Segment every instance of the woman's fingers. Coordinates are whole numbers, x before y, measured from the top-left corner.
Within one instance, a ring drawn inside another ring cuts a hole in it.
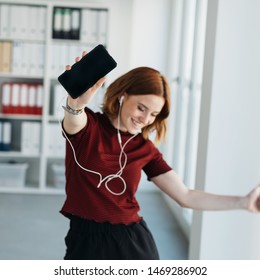
[[[88,52],[84,51],[82,53],[82,57],[79,57],[79,56],[75,58],[75,63],[81,60],[81,58],[85,56],[87,53]],[[72,69],[71,68],[71,65],[66,65],[65,69],[68,70]]]
[[[75,63],[76,62],[80,61],[81,58],[80,57],[76,57],[75,59]]]
[[[102,86],[106,80],[106,77],[103,77],[101,78],[97,81],[96,86],[98,88],[102,87]]]

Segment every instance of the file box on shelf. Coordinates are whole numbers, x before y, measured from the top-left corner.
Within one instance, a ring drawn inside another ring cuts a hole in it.
[[[52,164],[51,169],[52,167],[53,177],[53,185],[55,188],[64,189],[65,187],[65,167],[64,165],[56,164]]]
[[[22,188],[25,186],[26,178],[26,172],[28,168],[28,164],[26,163],[0,163],[0,187],[9,187],[18,188],[16,187]]]

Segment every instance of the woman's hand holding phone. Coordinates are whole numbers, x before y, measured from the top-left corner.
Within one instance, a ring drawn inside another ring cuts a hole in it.
[[[106,79],[105,77],[102,77],[91,87],[88,89],[81,95],[75,99],[68,95],[68,104],[71,108],[75,110],[79,110],[85,107],[91,100],[98,90],[99,89],[101,88],[104,83]],[[75,59],[75,63],[78,63],[81,59],[82,58],[87,55],[87,52],[83,50],[82,57],[76,57]],[[64,68],[68,71],[72,70],[71,69],[71,65],[68,65]]]
[[[116,62],[103,45],[98,45],[87,54],[87,52],[83,52],[81,57],[77,57],[74,64],[71,67],[70,65],[66,66],[66,71],[59,76],[58,80],[61,84],[66,90],[70,96],[69,101],[69,105],[73,106],[73,103],[76,108],[72,107],[71,108],[76,109],[80,109],[79,107],[85,106],[90,100],[98,89],[102,86],[105,81],[105,75],[111,71],[117,66]],[[71,100],[75,98],[75,101]]]

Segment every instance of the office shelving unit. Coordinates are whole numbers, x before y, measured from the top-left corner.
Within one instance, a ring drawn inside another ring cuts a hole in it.
[[[98,44],[107,45],[109,12],[110,7],[101,3],[72,2],[40,0],[40,1],[10,0],[0,2],[0,173],[2,164],[13,162],[18,166],[26,163],[26,170],[25,183],[18,187],[8,186],[0,178],[0,192],[43,193],[64,193],[64,185],[56,182],[57,178],[62,181],[64,174],[63,170],[65,153],[65,141],[61,135],[60,124],[59,120],[62,115],[61,105],[65,102],[66,92],[62,89],[57,80],[58,75],[64,71],[65,65],[74,63],[74,58],[80,55],[83,50],[90,50]],[[16,170],[10,163],[10,172],[3,176],[17,176]],[[92,104],[94,110],[98,104]],[[57,173],[58,166],[61,173]]]

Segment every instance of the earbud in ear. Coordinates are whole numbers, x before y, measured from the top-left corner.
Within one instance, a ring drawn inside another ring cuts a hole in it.
[[[121,96],[120,99],[119,104],[120,102],[120,105],[121,107],[124,99],[124,96]]]

